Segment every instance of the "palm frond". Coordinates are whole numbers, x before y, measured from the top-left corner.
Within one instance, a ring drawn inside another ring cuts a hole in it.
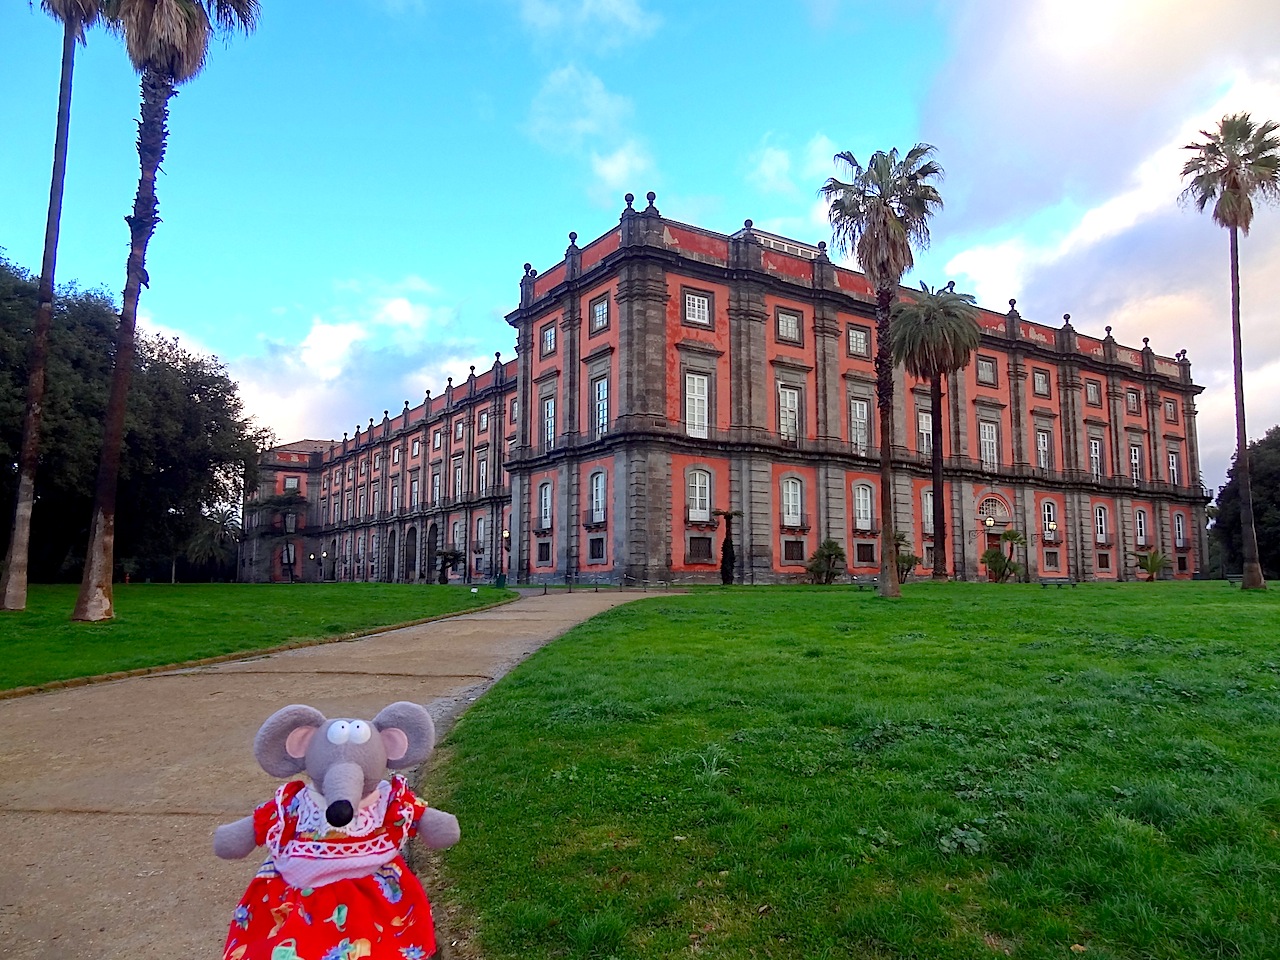
[[[927,380],[965,367],[981,341],[981,331],[977,321],[978,311],[974,296],[955,292],[952,284],[935,291],[922,282],[922,294],[895,303],[891,314],[890,343],[895,364],[902,364],[913,376]]]
[[[1254,212],[1253,197],[1272,201],[1280,198],[1280,124],[1268,120],[1256,125],[1248,112],[1224,116],[1215,131],[1201,130],[1202,141],[1188,144],[1183,148],[1194,153],[1183,165],[1182,176],[1190,181],[1179,196],[1182,203],[1193,203],[1201,213],[1212,203],[1214,221],[1223,226],[1239,228],[1245,235],[1249,232]]]

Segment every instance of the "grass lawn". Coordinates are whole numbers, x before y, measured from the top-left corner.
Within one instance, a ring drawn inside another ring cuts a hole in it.
[[[173,663],[276,646],[296,640],[332,636],[435,616],[486,604],[513,594],[482,586],[476,595],[468,587],[346,583],[275,585],[231,584],[115,585],[116,619],[98,624],[71,623],[70,618],[78,589],[77,585],[31,586],[26,612],[0,612],[0,689]]]
[[[445,855],[433,896],[457,910],[456,930],[474,925],[485,960],[520,957],[893,958],[1275,958],[1280,955],[1280,594],[1244,594],[1221,583],[1139,583],[1050,590],[1018,585],[908,585],[898,603],[844,588],[728,588],[644,600],[601,615],[533,656],[477,703],[452,732],[425,789],[432,802],[459,815],[464,840]]]

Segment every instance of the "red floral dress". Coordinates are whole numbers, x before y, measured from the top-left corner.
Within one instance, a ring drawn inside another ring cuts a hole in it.
[[[350,824],[341,830],[328,825],[314,791],[302,781],[288,782],[254,812],[255,841],[271,850],[234,912],[224,951],[224,960],[427,960],[436,950],[429,903],[421,884],[402,859],[401,850],[414,835],[427,805],[412,792],[402,776],[380,784],[371,801],[363,803]]]

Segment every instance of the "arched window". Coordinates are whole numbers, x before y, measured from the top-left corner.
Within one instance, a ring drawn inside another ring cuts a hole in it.
[[[711,518],[710,494],[711,484],[711,476],[708,471],[700,469],[690,470],[687,476],[687,519],[692,522],[709,522]]]
[[[1095,517],[1096,539],[1098,543],[1106,543],[1109,539],[1109,519],[1107,507],[1099,504],[1095,509]]]
[[[485,545],[486,522],[484,517],[479,517],[476,521],[475,542],[480,545]]]
[[[1137,544],[1142,545],[1147,545],[1147,512],[1143,509],[1136,509],[1134,516],[1135,533]]]
[[[550,482],[543,482],[539,488],[539,530],[550,530],[552,523],[552,505],[551,486]]]
[[[782,516],[782,522],[783,526],[798,527],[802,525],[802,483],[798,478],[788,477],[783,479],[781,486]]]
[[[1057,517],[1056,503],[1051,500],[1045,500],[1042,504],[1042,528],[1045,533],[1050,533],[1056,531]]]
[[[856,530],[869,531],[873,528],[873,492],[871,486],[864,484],[860,484],[854,487],[854,525]]]
[[[989,516],[997,520],[1008,520],[1010,516],[1008,508],[1002,500],[996,497],[988,497],[982,500],[978,508],[977,514],[980,519],[984,519]]]
[[[602,471],[597,471],[590,476],[590,518],[593,523],[604,523],[606,516],[606,474]]]
[[[1186,542],[1185,537],[1185,524],[1184,515],[1180,513],[1174,513],[1174,524],[1175,546],[1185,546]]]
[[[921,491],[921,512],[922,524],[921,529],[925,535],[932,535],[934,532],[934,495],[932,489],[928,488]]]

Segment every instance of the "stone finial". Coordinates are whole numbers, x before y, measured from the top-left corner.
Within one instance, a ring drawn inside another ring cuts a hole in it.
[[[571,245],[576,243],[578,235],[575,231],[570,231],[568,235],[569,239]]]
[[[1070,325],[1071,321],[1071,315],[1068,313],[1064,313],[1063,316],[1064,326]]]
[[[634,198],[635,200],[634,194],[628,192],[624,197],[625,202],[627,210],[633,209]]]
[[[751,230],[753,226],[753,221],[749,218],[744,220],[744,229]]]
[[[1105,328],[1106,337],[1110,337],[1112,332],[1112,328],[1109,324]]]
[[[384,420],[388,418],[389,416],[389,410],[385,409],[384,410]]]
[[[530,275],[532,268],[531,263],[527,262],[523,265],[525,275],[528,276]]]
[[[452,377],[448,377],[447,380],[447,388],[451,388],[453,383]]]
[[[1016,298],[1010,298],[1008,302],[1010,309],[1016,309]],[[951,282],[953,285],[954,281]]]
[[[656,193],[652,190],[647,192],[646,197],[649,206],[653,206],[656,199]]]
[[[424,390],[424,396],[427,401],[430,401],[431,397],[431,391],[429,387]]]
[[[370,417],[372,418],[369,418],[369,427],[371,431],[374,425],[374,418]]]
[[[817,246],[821,253],[826,254],[827,250],[827,245],[825,241],[818,241]]]
[[[501,351],[495,351],[495,363],[501,364]]]
[[[407,398],[404,402],[404,407],[406,411],[409,407],[409,401]]]
[[[471,364],[470,369],[470,377],[474,379],[475,373],[475,366]]]
[[[1149,337],[1145,337],[1143,338],[1144,348],[1148,347],[1149,343]]]

